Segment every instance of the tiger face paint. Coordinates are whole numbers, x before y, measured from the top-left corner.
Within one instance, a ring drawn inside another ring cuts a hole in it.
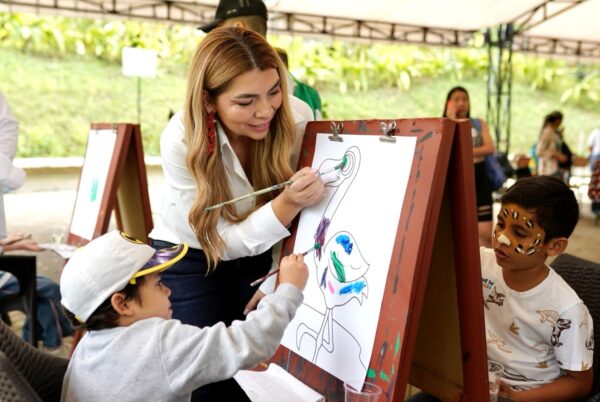
[[[530,211],[516,204],[503,204],[497,217],[498,221],[494,229],[493,236],[494,240],[498,243],[521,255],[530,256],[540,251],[542,248],[545,236],[544,230],[536,223],[534,214]]]

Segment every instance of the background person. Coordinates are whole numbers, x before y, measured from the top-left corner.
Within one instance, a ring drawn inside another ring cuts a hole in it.
[[[11,111],[4,96],[0,92],[0,252],[15,250],[38,251],[42,250],[35,241],[29,237],[19,233],[12,234],[7,236],[6,229],[6,220],[3,196],[6,192],[18,189],[24,183],[26,176],[22,169],[12,164],[17,150],[19,125]],[[44,346],[50,351],[60,351],[60,347],[63,345],[62,338],[72,334],[72,329],[60,306],[60,294],[57,284],[46,277],[38,275],[36,281],[37,325]],[[19,289],[18,280],[8,272],[0,271],[0,299],[4,296],[18,293]],[[26,321],[23,327],[23,339],[29,339],[29,330],[30,322]]]
[[[591,170],[594,170],[595,162],[600,159],[600,128],[595,128],[590,134],[588,139],[589,155],[589,165]]]
[[[563,118],[562,112],[555,111],[545,116],[543,124],[540,133],[538,143],[536,149],[536,153],[538,157],[537,166],[537,171],[538,175],[546,175],[560,177],[561,173],[559,165],[559,162],[567,162],[567,157],[561,151],[563,142],[560,133],[560,128]]]
[[[7,100],[0,91],[0,207],[1,211],[0,216],[0,239],[6,238],[7,233],[6,228],[6,219],[4,211],[4,205],[3,194],[7,192],[15,190],[22,186],[26,177],[25,172],[20,168],[12,164],[17,150],[19,125],[10,109]]]
[[[486,122],[481,119],[470,118],[470,100],[467,90],[462,87],[458,86],[453,88],[448,92],[444,108],[443,117],[447,117],[453,119],[470,119],[472,127],[473,159],[475,174],[475,185],[477,205],[479,240],[479,244],[487,247],[491,247],[493,221],[492,212],[493,203],[492,194],[493,191],[487,174],[484,160],[486,155],[494,154],[494,146]]]

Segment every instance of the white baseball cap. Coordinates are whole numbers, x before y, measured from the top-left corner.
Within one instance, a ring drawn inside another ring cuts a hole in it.
[[[114,293],[124,289],[128,283],[135,284],[138,277],[165,270],[178,261],[186,254],[188,247],[186,243],[159,250],[156,250],[143,242],[125,233],[115,230],[97,238],[77,250],[65,266],[60,279],[61,303],[81,321],[85,322],[96,309]]]

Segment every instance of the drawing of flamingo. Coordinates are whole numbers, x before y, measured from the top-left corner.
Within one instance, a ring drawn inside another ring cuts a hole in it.
[[[316,267],[316,275],[319,288],[323,295],[326,307],[324,317],[318,332],[310,328],[303,323],[298,326],[296,336],[297,346],[300,350],[303,336],[307,335],[316,340],[315,350],[312,360],[315,363],[322,346],[330,353],[334,351],[333,330],[334,326],[333,315],[333,309],[346,304],[355,298],[361,306],[364,300],[368,295],[368,283],[365,277],[369,265],[362,255],[353,235],[347,231],[343,230],[327,238],[327,231],[334,215],[358,172],[360,164],[360,150],[356,147],[350,147],[344,155],[346,162],[338,174],[330,177],[322,177],[328,187],[337,187],[331,195],[315,234],[315,242],[322,246],[313,254]],[[327,159],[321,165],[318,171],[324,171],[338,164],[341,160]]]

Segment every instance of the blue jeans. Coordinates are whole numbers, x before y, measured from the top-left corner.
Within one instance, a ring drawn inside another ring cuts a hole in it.
[[[219,322],[223,322],[228,326],[235,320],[245,320],[243,310],[258,288],[248,286],[253,281],[269,272],[272,260],[270,250],[260,255],[252,257],[246,257],[230,261],[222,261],[207,275],[207,261],[203,250],[190,248],[184,258],[162,273],[161,278],[163,282],[171,291],[170,299],[173,311],[173,318],[179,320],[183,323],[202,327],[214,325]],[[230,379],[202,387],[193,393],[192,400],[211,401],[245,401],[249,400],[235,380]],[[172,246],[172,243],[158,240],[152,240],[152,246],[157,249]]]
[[[56,348],[62,345],[62,337],[73,335],[73,329],[69,320],[65,315],[61,303],[61,298],[59,285],[46,277],[38,275],[36,278],[37,326],[38,333],[45,347],[50,348]],[[0,290],[0,300],[3,294],[16,294],[19,290],[19,284],[16,278],[12,277]],[[22,336],[25,339],[29,339],[29,318],[24,324]]]

